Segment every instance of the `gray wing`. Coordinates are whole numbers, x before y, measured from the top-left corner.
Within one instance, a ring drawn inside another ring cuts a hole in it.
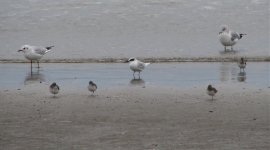
[[[144,63],[139,61],[138,64],[138,68],[141,70],[143,70],[145,66]]]
[[[39,47],[35,47],[34,49],[35,53],[42,55],[44,55],[46,53],[46,49],[44,48]]]
[[[232,32],[231,35],[231,40],[234,41],[236,39],[240,39],[240,37],[238,33],[234,32]]]

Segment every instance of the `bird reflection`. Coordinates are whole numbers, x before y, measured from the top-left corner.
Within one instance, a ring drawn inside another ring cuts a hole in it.
[[[244,82],[246,79],[246,72],[241,72],[241,70],[238,74],[237,79],[239,82]]]
[[[238,53],[238,51],[236,50],[231,50],[227,51],[220,51],[219,53],[222,55],[226,56],[230,55],[234,55]]]
[[[145,81],[142,79],[133,79],[131,80],[130,81],[130,85],[135,86],[145,86]]]
[[[238,76],[238,71],[236,70],[238,70],[234,65],[233,63],[226,62],[222,62],[224,63],[221,63],[220,68],[220,81],[225,82],[232,80],[236,80],[237,74]]]
[[[28,73],[26,77],[25,76],[24,84],[30,84],[34,83],[43,82],[45,81],[45,78],[43,74],[38,72],[40,71],[39,70],[36,72],[30,71],[32,72]]]
[[[229,63],[223,62],[222,64],[221,62],[220,69],[219,73],[220,71],[220,81],[224,82],[230,80],[231,72],[231,64]]]

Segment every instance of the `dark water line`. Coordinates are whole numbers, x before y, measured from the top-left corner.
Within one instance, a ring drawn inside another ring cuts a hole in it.
[[[163,57],[165,58],[161,57],[155,58],[157,57],[149,58],[141,58],[139,57],[138,59],[145,62],[159,63],[178,62],[235,62],[239,60],[241,56],[231,56],[225,57],[227,56],[223,57]],[[74,59],[41,59],[41,61],[39,62],[46,63],[122,63],[126,62],[129,58],[78,58]],[[265,56],[249,57],[245,57],[243,56],[247,61],[252,62],[269,62],[270,60],[270,56]],[[25,59],[0,59],[0,63],[28,63],[29,61]]]

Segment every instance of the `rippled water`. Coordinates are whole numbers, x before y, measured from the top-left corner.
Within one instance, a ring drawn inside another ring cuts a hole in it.
[[[54,51],[45,56],[46,59],[68,58],[99,58],[108,57],[112,58],[136,56],[137,57],[180,57],[217,56],[222,55],[223,48],[217,39],[217,35],[222,24],[226,24],[236,31],[248,34],[234,48],[239,52],[234,55],[259,56],[269,55],[269,0],[170,0],[91,0],[91,1],[79,0],[0,0],[0,59],[25,59],[16,51],[24,44],[41,45],[45,46],[50,45],[55,45]]]

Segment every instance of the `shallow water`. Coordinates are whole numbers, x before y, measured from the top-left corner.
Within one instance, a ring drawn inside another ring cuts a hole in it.
[[[180,57],[217,56],[222,55],[223,48],[217,38],[218,33],[222,24],[227,24],[235,31],[248,34],[234,47],[237,51],[234,55],[257,56],[269,56],[269,0],[203,0],[149,0],[145,1],[123,0],[94,0],[90,1],[78,0],[11,0],[0,0],[0,59],[25,59],[17,50],[24,44],[38,45],[45,46],[55,45],[54,51],[49,53],[43,58],[47,59],[72,58],[100,58],[107,57],[111,58],[128,57]]]
[[[133,80],[133,75],[127,64],[122,64],[118,63],[110,64],[103,63],[95,64],[84,63],[80,64],[41,64],[42,68],[41,69],[33,68],[33,73],[30,72],[30,64],[0,64],[0,89],[14,89],[21,88],[28,85],[42,82],[49,85],[53,82],[57,82],[62,87],[69,89],[85,89],[87,86],[89,81],[92,80],[97,83],[99,88],[111,88],[119,86],[142,86],[140,87],[149,86],[161,86],[168,87],[172,86],[179,87],[191,87],[206,86],[210,84],[218,85],[219,84],[243,85],[260,87],[265,88],[269,87],[270,72],[269,63],[261,62],[250,62],[247,67],[245,73],[241,73],[236,63],[225,62],[223,63],[160,63],[152,64],[145,69],[141,74],[141,80]]]

